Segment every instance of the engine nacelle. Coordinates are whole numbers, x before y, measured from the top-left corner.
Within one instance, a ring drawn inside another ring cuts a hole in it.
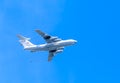
[[[52,41],[56,42],[61,40],[61,39],[57,37],[54,37],[50,38],[50,41]]]
[[[54,53],[59,53],[63,52],[63,50],[58,50]]]
[[[59,37],[52,37],[51,40],[54,40],[58,38]]]
[[[65,47],[61,47],[57,48],[57,50],[63,50],[64,48]]]

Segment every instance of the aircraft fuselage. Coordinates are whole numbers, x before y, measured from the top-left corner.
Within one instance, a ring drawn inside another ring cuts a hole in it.
[[[76,43],[78,41],[71,39],[67,40],[64,40],[56,42],[43,44],[39,45],[35,45],[24,48],[25,50],[29,50],[34,52],[35,51],[46,51],[53,50],[59,47],[63,47],[72,45]]]

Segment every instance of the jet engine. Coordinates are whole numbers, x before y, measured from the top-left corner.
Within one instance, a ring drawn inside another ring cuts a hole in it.
[[[63,52],[63,50],[58,50],[54,53],[59,53]]]
[[[56,42],[62,40],[57,37],[53,37],[49,39],[51,40],[49,41],[53,41]]]
[[[63,50],[64,48],[65,47],[61,47],[57,48],[57,50]]]

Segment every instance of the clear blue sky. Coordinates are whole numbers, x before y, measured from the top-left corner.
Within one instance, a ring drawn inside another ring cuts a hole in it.
[[[120,83],[120,4],[119,0],[0,0],[0,58],[0,83]],[[63,53],[59,54],[54,58],[52,62],[47,62],[48,52],[43,52],[31,53],[28,51],[24,51],[22,45],[21,47],[16,36],[18,33],[31,38],[31,42],[37,44],[44,43],[44,41],[39,35],[33,31],[36,29],[40,29],[54,36],[58,36],[63,39],[67,39],[72,38],[78,40],[78,44],[66,48]]]

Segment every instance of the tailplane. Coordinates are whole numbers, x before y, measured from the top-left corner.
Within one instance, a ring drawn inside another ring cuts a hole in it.
[[[29,42],[30,38],[27,38],[21,35],[17,35],[17,36],[20,40],[19,41],[22,45],[24,48],[25,48],[35,45],[30,42],[30,40]]]

